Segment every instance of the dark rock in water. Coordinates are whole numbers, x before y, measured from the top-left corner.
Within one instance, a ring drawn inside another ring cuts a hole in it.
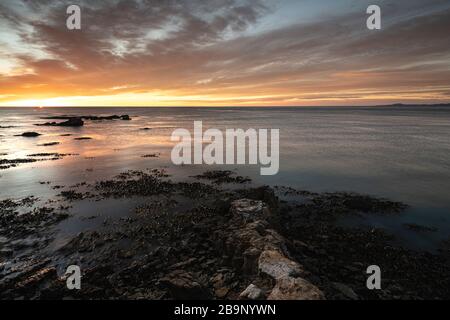
[[[80,118],[72,118],[64,122],[57,125],[58,126],[64,126],[77,127],[82,126],[84,125],[84,121]]]
[[[93,138],[89,137],[79,137],[77,138],[73,139],[75,140],[90,140]]]
[[[84,125],[84,121],[79,117],[72,117],[74,118],[70,118],[66,121],[59,123],[53,122],[49,122],[42,124],[35,124],[38,126],[52,126],[71,127],[80,127]]]
[[[140,130],[147,131],[152,130],[152,128],[146,127],[145,128],[141,128]]]
[[[37,146],[52,146],[60,144],[59,142],[50,142],[48,143],[40,144]]]
[[[121,118],[123,120],[127,120],[128,121],[132,119],[128,116],[130,115],[122,115]]]
[[[191,273],[186,272],[182,270],[175,270],[162,279],[160,279],[160,283],[168,288],[171,294],[174,299],[188,300],[197,299],[205,299],[212,298],[208,290],[194,279]]]
[[[42,134],[40,134],[36,132],[25,132],[20,135],[18,136],[29,137],[37,137],[41,135]]]
[[[140,156],[143,158],[155,158],[159,157],[159,154],[157,153],[153,153],[155,154],[148,154]]]

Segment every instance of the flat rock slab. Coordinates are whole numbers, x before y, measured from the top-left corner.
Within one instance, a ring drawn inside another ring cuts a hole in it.
[[[266,274],[275,279],[279,279],[284,277],[295,276],[299,276],[303,270],[299,264],[289,259],[279,252],[272,250],[266,250],[260,255],[258,265],[260,271]]]
[[[283,277],[285,278],[278,279],[276,284],[269,295],[268,300],[323,300],[324,298],[323,294],[317,287],[313,285],[309,282],[304,279],[300,278],[288,277]]]

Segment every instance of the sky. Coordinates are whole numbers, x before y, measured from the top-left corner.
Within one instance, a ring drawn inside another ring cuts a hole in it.
[[[0,5],[0,106],[293,106],[376,105],[397,103],[426,104],[450,102],[450,0],[221,0],[73,0],[67,1],[37,0],[1,0]],[[367,7],[373,3],[381,7],[382,30],[370,30],[366,27]],[[68,30],[66,26],[66,8],[73,3],[81,7],[81,30]]]

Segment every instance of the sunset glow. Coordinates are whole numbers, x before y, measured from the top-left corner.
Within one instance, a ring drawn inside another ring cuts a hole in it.
[[[169,1],[78,1],[82,11],[82,30],[66,29],[65,7],[72,1],[7,1],[0,3],[0,106],[248,106],[375,105],[397,103],[450,103],[450,3],[446,1],[382,1],[383,29],[375,31],[366,29],[366,9],[370,1],[324,1],[297,0],[273,1],[265,0],[191,1],[176,5]]]

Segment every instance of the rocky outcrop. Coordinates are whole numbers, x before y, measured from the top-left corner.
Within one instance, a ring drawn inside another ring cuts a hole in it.
[[[58,123],[56,122],[49,122],[42,124],[35,124],[38,126],[51,126],[70,127],[80,127],[84,125],[84,122],[81,117],[72,117],[74,118],[70,118],[66,121]]]
[[[230,210],[234,218],[241,221],[240,227],[236,229],[224,243],[224,250],[233,266],[246,274],[253,274],[263,279],[267,277],[274,283],[267,298],[275,300],[317,300],[324,299],[324,295],[318,288],[302,277],[304,272],[302,266],[297,262],[290,259],[285,239],[271,227],[267,220],[271,218],[272,213],[267,205],[261,200],[242,199],[232,202]],[[240,295],[241,299],[261,299],[264,295],[263,291],[251,283]]]

